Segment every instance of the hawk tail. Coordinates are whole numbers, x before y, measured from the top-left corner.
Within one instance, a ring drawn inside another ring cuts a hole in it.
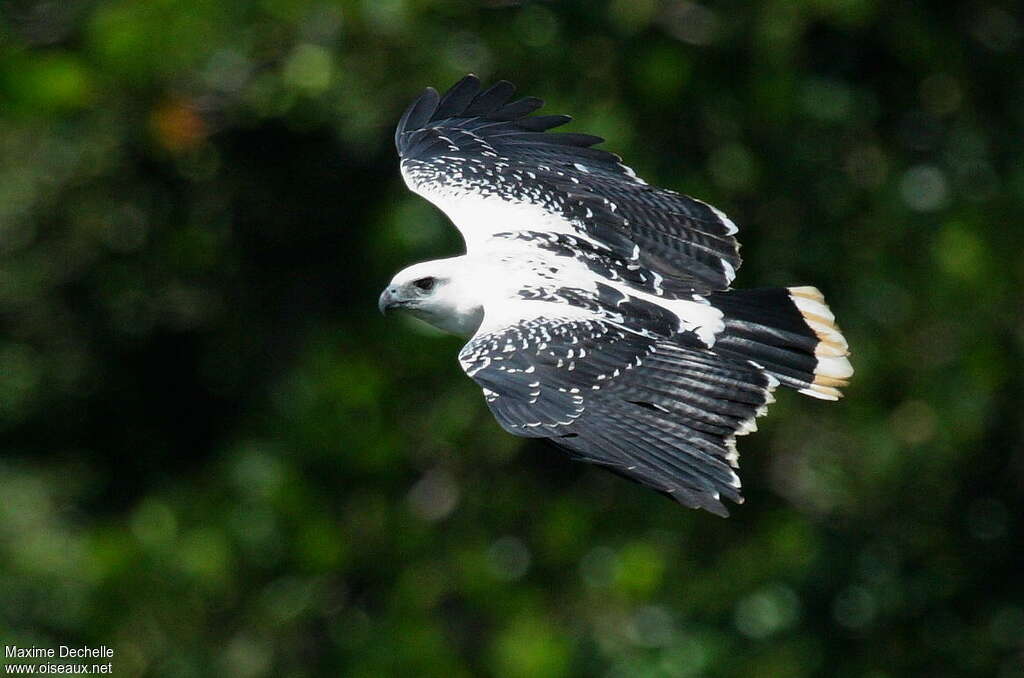
[[[783,385],[820,399],[835,400],[841,397],[840,387],[846,386],[853,370],[848,359],[848,345],[820,291],[815,286],[737,290],[715,293],[709,296],[710,303],[724,313],[725,330],[717,336],[713,350],[722,356],[748,361],[765,370]]]

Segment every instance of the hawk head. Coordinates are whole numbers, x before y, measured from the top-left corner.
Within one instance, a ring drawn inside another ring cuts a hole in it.
[[[437,328],[455,334],[468,337],[475,333],[483,317],[483,306],[479,291],[474,289],[473,277],[470,273],[467,258],[464,256],[415,264],[397,273],[380,296],[378,306],[383,314],[392,309],[403,310]]]

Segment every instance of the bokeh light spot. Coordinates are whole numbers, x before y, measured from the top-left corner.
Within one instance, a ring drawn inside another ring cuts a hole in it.
[[[783,585],[772,585],[740,600],[735,607],[734,619],[737,629],[746,636],[757,639],[763,639],[788,628],[795,624],[800,614],[799,600],[793,590]]]
[[[451,514],[458,504],[460,496],[460,488],[454,477],[447,471],[443,469],[433,469],[424,474],[413,486],[407,498],[411,512],[418,517],[424,520],[431,521],[441,520]]]
[[[946,205],[949,196],[948,183],[945,175],[938,167],[926,165],[920,165],[908,169],[901,178],[899,186],[901,195],[907,206],[916,211],[923,212],[928,212],[940,209]]]
[[[492,574],[501,581],[513,581],[522,577],[528,571],[531,561],[531,553],[523,541],[513,536],[504,536],[495,541],[488,550],[487,555]]]

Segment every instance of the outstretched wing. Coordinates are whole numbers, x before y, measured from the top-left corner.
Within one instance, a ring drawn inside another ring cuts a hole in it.
[[[551,439],[575,458],[597,464],[668,495],[687,506],[703,508],[722,516],[729,515],[721,500],[722,496],[740,504],[740,481],[733,469],[738,465],[734,437],[755,429],[754,418],[764,412],[776,380],[749,365],[729,361],[707,351],[687,348],[630,332],[599,319],[538,318],[475,336],[459,354],[464,369],[483,389],[488,406],[504,429],[516,435]]]
[[[403,175],[409,187],[441,208],[460,230],[470,250],[496,233],[527,230],[574,235],[612,251],[615,255],[683,284],[696,293],[728,288],[740,264],[734,224],[718,210],[696,199],[645,184],[615,154],[592,147],[604,140],[588,134],[548,132],[571,119],[562,115],[531,116],[544,102],[531,96],[509,103],[515,88],[504,80],[481,92],[479,80],[470,74],[441,96],[429,88],[412,104],[400,120],[395,136]]]

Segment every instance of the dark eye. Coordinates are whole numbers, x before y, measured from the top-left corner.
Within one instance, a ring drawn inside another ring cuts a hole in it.
[[[432,290],[435,284],[435,278],[431,277],[426,277],[424,278],[418,279],[413,282],[413,285],[417,288],[423,291],[428,291]]]

